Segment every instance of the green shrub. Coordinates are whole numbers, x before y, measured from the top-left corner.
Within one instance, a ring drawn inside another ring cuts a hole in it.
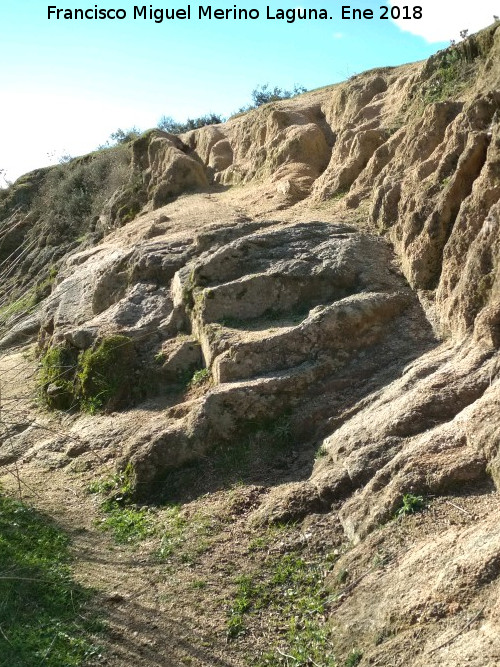
[[[141,131],[138,127],[134,126],[126,130],[121,129],[123,128],[118,128],[115,132],[111,133],[110,138],[111,141],[117,144],[124,144],[134,140],[141,135]]]
[[[277,87],[271,88],[268,83],[256,87],[252,92],[251,95],[254,107],[258,107],[271,102],[290,98],[308,91],[305,87],[295,84],[293,90],[288,90]]]
[[[118,188],[126,184],[129,180],[130,148],[122,143],[114,147],[102,149],[83,157],[74,159],[69,163],[51,168],[48,172],[38,194],[33,203],[33,214],[43,220],[43,227],[47,234],[47,245],[60,245],[62,241],[72,240],[91,230],[105,203]]]
[[[162,130],[171,134],[180,134],[209,125],[218,124],[224,122],[224,118],[217,114],[211,113],[193,119],[189,118],[184,122],[178,122],[169,116],[162,116],[157,125],[158,129]]]
[[[474,69],[471,65],[471,60],[464,49],[458,46],[454,46],[433,57],[429,62],[437,61],[434,69],[424,84],[422,90],[422,97],[425,104],[444,101],[457,95],[464,89],[468,82]]]

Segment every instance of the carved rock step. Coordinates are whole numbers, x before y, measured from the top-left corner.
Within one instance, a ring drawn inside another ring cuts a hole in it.
[[[402,294],[356,294],[332,305],[313,309],[305,320],[297,326],[274,331],[255,332],[250,340],[225,340],[223,344],[230,348],[216,356],[212,364],[212,372],[214,379],[218,383],[253,377],[257,375],[288,368],[314,358],[323,353],[329,353],[335,363],[339,364],[347,351],[361,348],[375,343],[383,334],[386,323],[398,316],[408,303],[407,297]],[[212,357],[217,351],[217,340],[211,347]],[[341,354],[336,359],[336,352]]]

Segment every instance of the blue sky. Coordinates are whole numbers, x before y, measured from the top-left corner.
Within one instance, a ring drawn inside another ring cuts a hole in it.
[[[143,129],[154,126],[163,113],[180,120],[210,112],[228,115],[250,101],[251,89],[263,83],[289,88],[296,83],[310,89],[337,82],[366,69],[424,59],[456,38],[460,29],[476,30],[492,22],[498,0],[481,0],[461,5],[444,0],[404,0],[404,5],[424,7],[422,20],[380,20],[379,1],[354,2],[350,7],[371,8],[376,16],[373,20],[341,20],[341,5],[350,0],[300,0],[270,3],[272,16],[278,8],[326,8],[331,20],[289,22],[265,19],[267,4],[250,0],[235,3],[239,9],[258,8],[262,17],[257,21],[198,20],[198,4],[191,3],[193,18],[189,21],[176,20],[159,23],[132,18],[134,3],[129,0],[60,0],[1,0],[2,58],[0,129],[0,165],[10,180],[31,169],[57,161],[62,154],[79,155],[106,141],[111,131],[136,125]],[[47,7],[51,3],[60,8],[124,8],[129,16],[124,20],[47,20]],[[154,8],[182,8],[189,3],[150,1]],[[230,8],[235,2],[215,2],[211,7]]]

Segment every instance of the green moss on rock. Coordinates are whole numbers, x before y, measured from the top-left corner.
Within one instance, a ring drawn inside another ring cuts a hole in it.
[[[125,406],[131,398],[133,383],[130,378],[134,374],[136,363],[135,349],[131,338],[121,335],[114,335],[103,339],[93,348],[80,352],[68,344],[50,347],[41,358],[41,368],[39,378],[42,398],[49,408],[63,410],[78,408],[85,412],[94,413],[103,409],[117,409]]]
[[[42,398],[46,404],[51,409],[68,410],[75,406],[78,402],[75,393],[74,380],[77,367],[77,351],[68,345],[50,347],[41,358],[41,367],[39,377]]]
[[[123,407],[131,397],[131,376],[134,370],[136,358],[133,342],[130,338],[122,335],[115,335],[104,339],[95,349],[90,349],[81,353],[79,359],[78,379],[81,402],[81,409],[92,413],[100,409],[112,409]]]

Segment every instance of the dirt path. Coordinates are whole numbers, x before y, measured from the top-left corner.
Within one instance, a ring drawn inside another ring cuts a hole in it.
[[[102,615],[107,629],[97,640],[102,647],[101,656],[88,664],[115,667],[174,667],[178,665],[240,667],[256,664],[265,651],[285,641],[271,609],[263,609],[249,619],[244,633],[232,639],[228,634],[228,619],[242,575],[256,576],[259,581],[265,581],[264,572],[281,558],[299,552],[310,567],[321,561],[326,585],[336,596],[328,625],[334,629],[346,618],[359,613],[358,604],[370,604],[370,596],[380,595],[380,578],[397,587],[397,569],[412,549],[424,550],[445,531],[456,530],[457,535],[488,517],[500,500],[493,489],[465,489],[461,494],[433,499],[424,513],[386,527],[354,552],[345,541],[334,512],[327,515],[312,515],[301,525],[272,529],[255,527],[249,520],[264,491],[259,487],[243,486],[219,492],[184,505],[172,520],[172,507],[158,508],[154,513],[154,534],[136,543],[117,544],[110,533],[99,530],[99,523],[106,517],[98,509],[99,497],[87,492],[90,475],[62,470],[44,471],[32,465],[23,468],[24,499],[49,515],[71,535],[74,558],[73,573],[79,582],[98,591],[89,613]],[[431,603],[421,610],[420,634],[411,639],[406,631],[386,644],[383,654],[372,644],[373,659],[393,660],[379,664],[417,664],[426,646],[432,645],[433,637],[451,637],[469,618],[461,610],[466,598],[458,597],[452,609],[438,613]],[[167,535],[173,536],[173,547],[166,558],[157,557]],[[17,493],[12,478],[3,476],[1,483],[13,493]],[[337,654],[349,657],[351,646],[339,644]],[[333,568],[338,556],[344,553],[341,570]],[[439,665],[437,655],[424,664]],[[280,624],[285,626],[288,620],[285,613]],[[427,574],[422,570],[420,577],[424,581]],[[379,556],[380,563],[375,563],[374,554]]]
[[[266,638],[260,634],[254,637],[246,635],[230,643],[227,632],[227,617],[237,580],[243,575],[258,571],[269,558],[302,544],[305,536],[301,528],[273,531],[255,529],[248,525],[248,517],[263,489],[246,487],[220,492],[185,505],[181,511],[187,522],[175,537],[174,551],[167,558],[159,559],[157,555],[169,526],[169,509],[159,509],[154,515],[155,535],[134,544],[117,544],[109,533],[98,529],[103,516],[98,510],[98,498],[86,491],[88,475],[70,475],[64,470],[42,471],[33,466],[23,468],[24,501],[49,515],[71,535],[74,557],[73,572],[78,582],[97,591],[94,609],[89,612],[102,614],[108,630],[98,640],[103,646],[102,657],[93,664],[121,667],[135,665],[143,667],[165,667],[179,665],[237,667],[251,664],[252,656],[266,648]],[[335,517],[316,517],[314,543],[336,545],[340,543]],[[16,488],[9,477],[4,477],[1,482],[11,493],[16,494]]]

